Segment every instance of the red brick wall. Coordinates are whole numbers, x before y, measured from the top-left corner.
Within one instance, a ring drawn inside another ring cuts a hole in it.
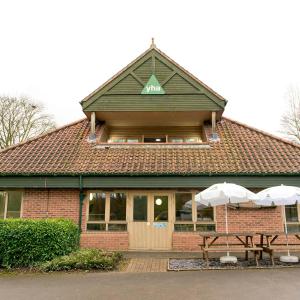
[[[191,251],[200,250],[200,248],[199,244],[202,242],[200,238],[199,233],[195,232],[173,232],[172,239],[172,246],[173,250],[184,251]]]
[[[228,208],[228,226],[229,232],[251,232],[255,233],[259,231],[283,231],[283,221],[281,213],[281,207],[274,208],[252,209],[248,208],[234,209]],[[217,232],[226,232],[225,221],[225,206],[218,206],[216,209],[216,228]]]
[[[97,233],[83,233],[81,236],[81,247],[86,248],[98,248],[110,250],[127,250],[129,246],[129,240],[128,233],[126,232],[101,232]]]
[[[22,216],[25,218],[47,218],[60,217],[69,218],[78,223],[79,216],[79,191],[74,189],[58,189],[54,190],[34,189],[30,189],[24,191],[22,209]],[[228,223],[230,232],[240,232],[277,231],[283,231],[283,222],[281,212],[281,207],[276,208],[254,209],[228,209]],[[83,233],[81,239],[81,243],[82,247],[94,247],[106,249],[128,249],[128,232],[111,232],[85,233],[86,223],[86,216],[88,199],[83,204],[82,221],[82,227]],[[202,242],[197,232],[173,232],[173,250],[193,251],[200,249],[198,245]],[[220,206],[216,208],[216,228],[218,232],[225,232],[225,221],[224,206]]]
[[[255,233],[263,231],[276,232],[283,232],[283,221],[281,211],[281,207],[277,207],[275,208],[253,209],[248,208],[238,209],[234,209],[228,208],[228,228],[229,232],[250,232]],[[173,250],[190,251],[200,250],[199,244],[202,244],[202,240],[197,232],[173,232]],[[226,232],[225,221],[225,213],[224,206],[218,206],[216,209],[216,232]],[[223,243],[226,241],[219,238],[218,243]],[[255,242],[259,242],[257,236]]]
[[[23,193],[22,214],[22,218],[66,218],[71,219],[78,223],[79,217],[79,191],[74,189],[58,189],[52,190],[32,189],[28,189]],[[85,204],[83,207],[82,229],[85,228]]]

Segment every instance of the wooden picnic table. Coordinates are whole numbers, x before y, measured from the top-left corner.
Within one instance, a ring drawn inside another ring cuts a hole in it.
[[[256,234],[260,235],[260,243],[256,245],[263,248],[263,252],[260,253],[260,258],[262,258],[262,253],[265,252],[269,254],[273,265],[274,265],[274,252],[277,251],[300,251],[300,243],[290,243],[289,241],[288,246],[286,242],[285,243],[281,242],[279,243],[277,242],[279,237],[286,237],[286,234],[289,238],[291,236],[296,237],[300,242],[300,232],[287,232],[289,233],[281,232],[259,232]]]
[[[203,255],[206,260],[208,266],[208,252],[245,252],[245,259],[248,260],[248,252],[251,251],[253,252],[255,257],[256,263],[258,266],[258,259],[259,255],[262,251],[262,248],[255,245],[254,240],[255,233],[245,232],[228,233],[206,232],[200,232],[199,234],[203,240],[202,248],[203,252]],[[236,242],[234,243],[231,241],[228,242],[228,248],[226,243],[221,243],[215,244],[221,238],[235,238]]]

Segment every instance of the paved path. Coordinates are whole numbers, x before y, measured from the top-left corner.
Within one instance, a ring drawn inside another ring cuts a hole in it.
[[[123,271],[126,272],[136,273],[137,272],[166,272],[167,270],[167,265],[168,259],[162,258],[131,258],[129,262],[127,266],[128,267],[125,267]]]
[[[176,300],[181,299],[188,300],[193,299],[204,300],[233,300],[240,299],[245,300],[252,299],[290,300],[300,300],[300,269],[283,269],[279,270],[209,271],[142,273],[123,273],[119,272],[105,273],[87,273],[31,275],[0,276],[0,299],[34,300],[39,299],[45,300],[68,299],[75,300],[80,299],[121,300],[146,300],[151,299]]]

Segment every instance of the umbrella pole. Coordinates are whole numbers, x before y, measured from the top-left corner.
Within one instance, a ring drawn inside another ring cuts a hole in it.
[[[288,256],[290,256],[289,244],[288,239],[287,224],[286,219],[286,215],[285,206],[283,206],[283,208],[284,214],[283,212],[284,222],[285,232],[286,238],[286,242],[288,250]]]
[[[227,204],[225,204],[225,217],[226,233],[226,241],[227,249],[229,249],[228,234],[228,221],[227,208]],[[229,251],[227,251],[227,256],[229,256]]]

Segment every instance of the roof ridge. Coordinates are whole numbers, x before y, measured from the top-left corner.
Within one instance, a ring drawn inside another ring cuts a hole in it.
[[[87,117],[81,119],[70,123],[65,125],[63,125],[47,132],[42,134],[26,140],[22,142],[12,145],[6,148],[0,150],[0,154],[1,154],[7,151],[31,142],[44,137],[48,135],[50,135],[56,132],[75,125],[88,119],[87,118]]]
[[[244,123],[239,121],[234,120],[230,118],[222,116],[222,119],[224,119],[237,124],[241,126],[245,127],[249,129],[260,133],[266,136],[268,136],[275,139],[280,141],[298,148],[300,148],[300,144],[298,144],[294,142],[288,140],[275,135],[265,131]]]

